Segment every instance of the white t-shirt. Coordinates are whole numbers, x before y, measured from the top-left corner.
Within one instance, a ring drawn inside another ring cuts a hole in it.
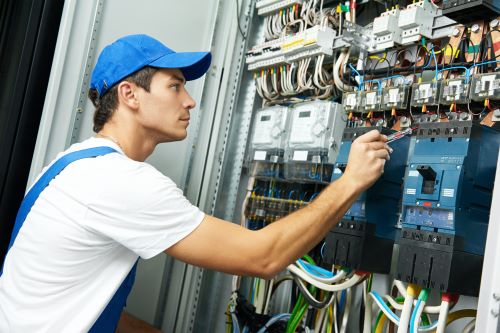
[[[0,332],[85,332],[90,329],[132,267],[139,256],[145,259],[155,256],[185,237],[198,227],[204,217],[204,213],[190,203],[173,182],[149,164],[132,160],[120,153],[112,153],[107,155],[75,161],[64,169],[41,194],[31,210],[5,260],[3,274],[0,278]],[[106,139],[91,138],[81,143],[73,145],[58,157],[69,152],[99,146],[110,146],[121,152],[117,145]]]

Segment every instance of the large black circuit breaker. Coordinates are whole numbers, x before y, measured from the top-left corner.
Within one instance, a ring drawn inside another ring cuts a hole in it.
[[[393,149],[390,160],[385,164],[384,172],[380,179],[369,189],[360,195],[341,220],[327,235],[324,256],[325,262],[353,269],[381,273],[389,273],[401,203],[403,179],[407,161],[410,138],[405,137],[390,144]],[[360,127],[358,128],[346,128],[344,132],[340,150],[335,166],[332,181],[338,179],[344,172],[347,164],[349,153],[353,140],[359,136],[371,130],[376,129],[387,135],[396,131],[383,127]]]
[[[405,176],[403,200],[403,227],[398,241],[399,253],[395,277],[399,280],[420,285],[427,288],[468,295],[477,295],[478,291],[491,203],[493,186],[500,139],[499,133],[494,129],[467,121],[451,121],[436,123],[421,123],[416,135],[411,140],[409,163]]]

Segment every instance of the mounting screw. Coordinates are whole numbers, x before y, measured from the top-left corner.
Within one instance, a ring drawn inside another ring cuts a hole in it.
[[[493,19],[489,24],[490,28],[492,28],[492,29],[497,27],[499,24],[499,20],[497,19]]]
[[[460,33],[460,30],[457,28],[455,28],[452,33],[453,38],[454,37],[458,37]]]
[[[499,314],[498,310],[496,310],[492,309],[491,312],[491,314],[494,315],[492,316],[496,318],[500,315]]]
[[[77,112],[79,113],[83,113],[84,112],[83,108],[79,108],[81,107],[77,108]]]
[[[494,300],[499,301],[500,303],[500,294],[498,293],[493,293],[493,296]]]
[[[471,31],[474,33],[475,33],[479,32],[480,28],[481,27],[477,24],[475,24],[471,27]]]

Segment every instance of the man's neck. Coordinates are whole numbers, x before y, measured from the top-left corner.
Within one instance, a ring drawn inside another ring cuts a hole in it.
[[[142,162],[153,153],[155,148],[158,143],[153,138],[149,137],[138,128],[131,128],[134,126],[127,126],[122,124],[120,128],[119,128],[112,123],[107,123],[98,134],[98,136],[115,142],[123,151],[125,155],[134,160]]]

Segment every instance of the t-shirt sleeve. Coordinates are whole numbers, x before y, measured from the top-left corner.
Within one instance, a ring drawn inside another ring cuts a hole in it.
[[[96,198],[89,203],[85,221],[86,227],[112,239],[134,252],[144,259],[148,259],[164,251],[188,235],[198,227],[205,215],[199,208],[191,204],[174,182],[149,165],[143,164],[126,170],[118,170],[107,178]]]

